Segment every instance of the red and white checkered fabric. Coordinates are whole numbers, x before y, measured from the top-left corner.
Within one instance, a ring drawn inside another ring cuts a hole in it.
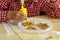
[[[4,16],[6,15],[7,15],[7,11],[9,10],[14,11],[18,11],[21,7],[21,5],[20,0],[0,0],[0,10],[4,10],[2,11],[1,11],[0,15],[4,14],[3,15],[5,15],[2,17],[1,15],[0,17],[0,21],[5,21],[7,17],[7,16]],[[28,16],[35,16],[40,14],[40,4],[39,0],[29,0],[27,3],[26,1],[24,6],[28,9]],[[6,11],[6,12],[5,13],[5,11]]]
[[[0,21],[6,21],[7,19],[7,12],[5,11],[0,11]]]
[[[0,21],[7,21],[7,11],[6,11],[8,8],[8,0],[0,0]]]
[[[41,11],[45,11],[47,15],[48,15],[54,18],[60,18],[60,0],[56,0],[58,1],[55,3],[51,3],[50,0],[27,0],[29,1],[24,3],[26,4],[24,6],[27,8],[28,12],[28,16],[34,16],[39,15]],[[0,0],[0,21],[7,21],[8,17],[7,19],[7,14],[8,10],[14,11],[18,11],[21,7],[21,5],[20,0]]]
[[[25,2],[25,7],[27,8],[28,12],[28,16],[36,16],[40,14],[40,6],[41,8],[40,0],[30,0],[27,2]]]
[[[58,1],[55,3],[51,3],[50,0],[42,0],[42,4],[43,2],[42,7],[43,9],[42,10],[46,12],[47,15],[52,17],[55,18],[60,18],[60,6],[59,8],[60,4],[60,0],[56,0]]]

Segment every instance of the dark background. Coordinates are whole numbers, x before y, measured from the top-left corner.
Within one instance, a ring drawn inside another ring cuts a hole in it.
[[[40,15],[46,15],[46,14],[43,10],[42,12],[41,10]]]

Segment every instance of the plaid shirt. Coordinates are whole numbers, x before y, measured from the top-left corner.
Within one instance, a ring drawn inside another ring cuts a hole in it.
[[[45,11],[47,15],[48,15],[55,18],[60,18],[60,7],[59,9],[60,5],[59,1],[60,2],[59,0],[57,2],[57,3],[54,4],[49,1],[51,0],[27,0],[29,1],[24,3],[26,4],[24,6],[27,8],[28,12],[28,16],[33,16],[40,15],[41,10],[42,11]],[[18,11],[21,7],[21,5],[20,0],[0,0],[0,21],[7,21],[8,20],[7,15],[7,13],[9,10],[14,11]]]
[[[52,17],[55,18],[59,19],[60,17],[60,0],[57,0],[56,3],[51,3],[50,0],[45,0],[47,1],[43,0],[44,4],[43,2],[44,6],[43,4],[44,7],[42,7],[44,11],[45,11],[47,15]]]
[[[7,21],[8,17],[7,19],[7,13],[9,10],[14,11],[18,11],[20,9],[21,5],[20,0],[0,0],[0,21]],[[24,6],[27,8],[28,12],[28,16],[32,16],[39,15],[40,9],[40,2],[37,0],[29,0],[27,3],[26,1]]]

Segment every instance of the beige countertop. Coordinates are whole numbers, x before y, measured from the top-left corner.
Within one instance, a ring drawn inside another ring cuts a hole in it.
[[[54,30],[59,31],[60,31],[60,19],[54,19],[50,17],[46,16],[35,16],[38,18],[43,18],[48,20],[52,22],[53,24],[53,26]],[[3,34],[7,34],[1,22],[0,24],[0,35],[2,35],[7,36],[5,35]],[[12,38],[11,40],[13,40]],[[20,33],[20,35],[21,35],[21,34]],[[10,37],[11,39],[11,36]],[[35,38],[36,38],[36,37],[35,36]],[[32,37],[32,39],[33,39],[33,38]]]

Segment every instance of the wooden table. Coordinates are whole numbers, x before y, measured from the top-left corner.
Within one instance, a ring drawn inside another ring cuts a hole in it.
[[[54,30],[59,31],[60,31],[60,19],[54,19],[50,17],[46,16],[34,16],[37,18],[43,18],[48,20],[52,22],[53,24]],[[0,25],[0,35],[2,35],[6,34],[6,32],[1,22]]]

